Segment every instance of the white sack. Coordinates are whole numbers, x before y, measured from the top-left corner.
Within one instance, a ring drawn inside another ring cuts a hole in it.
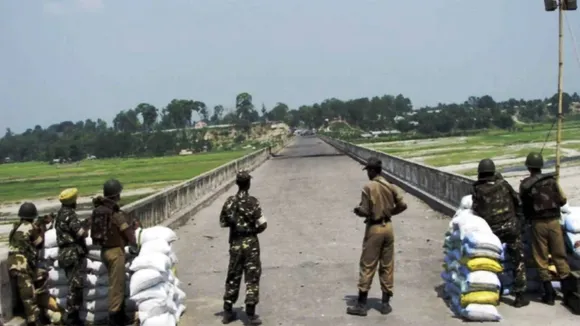
[[[500,321],[502,318],[495,306],[491,305],[474,304],[470,304],[462,311],[462,316],[467,319],[473,321]]]
[[[102,275],[107,274],[107,269],[105,265],[100,261],[95,261],[88,259],[87,260],[87,270],[93,274],[98,275]]]
[[[100,261],[102,260],[101,255],[101,250],[99,249],[89,249],[87,256],[87,258],[93,261]]]
[[[68,279],[67,279],[65,271],[61,269],[54,269],[50,268],[48,272],[48,283],[51,285],[67,285],[68,283]]]
[[[42,256],[44,259],[57,260],[59,251],[58,247],[54,247],[52,248],[46,248],[43,250],[43,254]]]
[[[465,237],[469,233],[478,231],[480,232],[493,233],[487,222],[482,218],[469,212],[470,211],[465,211],[455,218],[453,218],[452,223],[455,230],[459,230],[461,238]]]
[[[465,195],[461,200],[460,205],[460,209],[471,209],[473,204],[473,202],[472,195]]]
[[[503,250],[503,246],[500,240],[496,235],[492,233],[483,232],[479,232],[475,231],[477,232],[472,232],[466,235],[463,242],[469,243],[472,248],[477,249],[484,249],[494,251],[501,254]]]
[[[466,275],[466,282],[470,285],[488,285],[495,286],[499,288],[501,284],[498,277],[496,273],[491,272],[487,271],[474,271]]]
[[[161,272],[169,272],[172,266],[171,260],[168,256],[161,253],[151,252],[152,253],[141,254],[134,259],[130,267],[130,270],[135,272],[144,269],[153,269],[157,270]]]
[[[168,256],[171,260],[172,264],[177,264],[178,260],[169,243],[163,239],[154,239],[143,244],[140,248],[139,256],[148,254],[153,253],[161,253]]]
[[[99,299],[90,301],[86,300],[83,300],[83,308],[88,311],[91,312],[108,312],[108,299],[107,297]]]
[[[177,307],[174,302],[167,298],[163,299],[158,298],[156,299],[150,299],[142,302],[138,304],[138,308],[139,316],[140,320],[146,320],[152,317],[161,315],[167,313],[173,314],[177,311]]]
[[[49,295],[56,298],[65,297],[68,293],[69,289],[68,284],[66,285],[58,285],[53,287],[49,287],[48,289]]]
[[[150,287],[140,291],[130,296],[130,299],[138,304],[145,301],[152,299],[158,299],[167,300],[169,297],[171,284],[164,282],[160,282]]]
[[[57,242],[56,229],[50,229],[45,232],[44,243],[44,247],[47,248],[52,248],[57,247]]]
[[[573,233],[580,233],[580,212],[577,207],[570,207],[571,212],[568,214],[564,216],[564,223],[566,230],[567,231]]]
[[[103,285],[92,288],[85,288],[83,291],[83,298],[86,300],[94,300],[103,298],[107,298],[108,294],[108,285]]]
[[[571,212],[569,203],[566,203],[565,205],[561,207],[561,213],[564,214],[569,214]]]
[[[174,287],[174,294],[173,299],[177,304],[181,304],[185,301],[186,297],[186,293],[177,287]]]
[[[97,276],[92,274],[87,274],[85,280],[85,287],[91,287],[93,288],[99,286],[104,286],[108,285],[108,275],[106,274]]]
[[[186,306],[183,304],[179,304],[175,313],[175,315],[176,321],[180,321],[179,320],[185,311],[186,310]]]
[[[144,320],[143,322],[142,320],[141,326],[150,326],[171,325],[176,325],[176,320],[174,314],[166,313],[161,315],[152,317]]]
[[[164,239],[167,243],[171,243],[179,239],[178,238],[175,232],[169,228],[162,226],[153,226],[153,227],[142,229],[138,232],[138,239],[140,239],[140,244],[143,244],[149,241],[156,239]]]
[[[130,293],[131,297],[142,291],[162,282],[166,282],[168,279],[168,273],[162,273],[156,270],[152,269],[143,269],[136,272],[131,276],[130,285]]]
[[[104,322],[108,320],[108,311],[106,312],[97,312],[95,313],[91,312],[81,309],[79,313],[80,317],[80,319],[90,323],[99,323]]]

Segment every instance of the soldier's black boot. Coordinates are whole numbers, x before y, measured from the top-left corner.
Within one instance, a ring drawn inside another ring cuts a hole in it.
[[[359,291],[359,294],[357,302],[355,306],[351,307],[347,307],[347,314],[351,315],[362,316],[367,316],[367,310],[366,303],[367,305],[368,292],[365,292]]]
[[[251,325],[260,325],[263,323],[258,315],[256,315],[255,310],[256,306],[254,305],[247,304],[246,307],[246,314],[248,318],[250,326]]]
[[[556,293],[552,285],[551,281],[545,281],[544,283],[543,281],[544,294],[542,297],[542,302],[551,306],[555,305],[555,301]]]
[[[516,293],[515,295],[515,299],[513,305],[516,308],[520,308],[529,305],[530,301],[525,297],[523,293]]]
[[[382,295],[382,301],[380,311],[382,315],[386,315],[392,312],[392,308],[390,304],[390,300],[391,296],[389,293],[383,292]]]
[[[236,314],[233,310],[233,305],[230,303],[224,302],[224,309],[222,321],[223,324],[228,324],[236,320],[237,319],[237,315]]]

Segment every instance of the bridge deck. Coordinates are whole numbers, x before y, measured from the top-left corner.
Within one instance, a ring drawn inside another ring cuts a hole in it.
[[[364,224],[350,212],[358,202],[359,191],[366,178],[359,164],[345,156],[315,156],[336,153],[334,149],[316,138],[298,138],[294,144],[283,151],[281,157],[270,160],[254,172],[251,193],[259,198],[269,222],[269,228],[261,237],[263,273],[258,311],[266,325],[369,325],[386,321],[393,325],[459,325],[461,321],[454,318],[438,295],[436,290],[441,283],[442,243],[448,220],[430,209],[418,199],[406,194],[409,210],[394,219],[396,254],[395,295],[393,299],[393,313],[386,317],[373,310],[364,318],[345,315],[346,304],[355,298],[358,267]],[[232,189],[177,231],[180,239],[175,245],[180,262],[177,270],[188,296],[187,309],[182,325],[221,325],[220,316],[228,258],[227,231],[218,226],[218,215],[225,198],[236,190]],[[578,319],[560,305],[550,307],[533,302],[529,307],[518,309],[502,304],[500,310],[509,325],[577,325]],[[380,288],[376,279],[370,294],[370,304],[376,306],[380,297]],[[236,307],[243,306],[244,285]],[[243,325],[240,320],[232,325]]]

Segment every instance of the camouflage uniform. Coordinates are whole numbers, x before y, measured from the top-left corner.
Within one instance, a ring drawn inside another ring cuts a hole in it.
[[[555,178],[555,174],[542,174],[540,170],[543,166],[543,159],[540,154],[530,153],[526,160],[526,166],[531,170],[531,175],[523,180],[520,185],[520,193],[525,217],[531,222],[532,239],[532,255],[538,269],[540,279],[543,281],[544,289],[543,302],[550,304],[554,304],[555,293],[551,283],[552,278],[548,269],[550,254],[561,280],[566,281],[570,278],[570,269],[567,259],[564,237],[560,221],[560,207],[566,204],[567,199]]]
[[[88,252],[85,244],[86,230],[84,224],[79,219],[72,205],[66,205],[63,201],[63,205],[58,212],[56,217],[55,226],[59,251],[58,258],[59,266],[65,270],[66,275],[69,280],[69,291],[67,297],[67,303],[65,309],[65,322],[76,325],[81,323],[78,315],[82,302],[82,298],[84,283],[84,279],[86,272],[86,256]]]
[[[527,286],[525,261],[522,237],[522,223],[521,204],[518,195],[508,182],[503,179],[495,171],[495,166],[491,160],[482,160],[478,169],[479,174],[478,179],[473,185],[472,190],[473,205],[472,209],[475,214],[483,218],[489,225],[493,232],[506,246],[506,251],[514,267],[513,273],[514,283],[512,291],[517,296],[513,306],[520,307],[527,305],[529,302],[523,298]]]
[[[237,194],[228,198],[223,206],[220,216],[220,226],[224,228],[230,227],[229,248],[230,258],[225,286],[224,303],[225,314],[224,324],[236,318],[232,314],[231,309],[239,297],[239,291],[242,275],[245,274],[246,290],[245,304],[249,319],[254,324],[260,324],[259,319],[254,315],[255,307],[259,302],[259,285],[261,274],[260,247],[257,235],[266,229],[266,220],[262,213],[258,199],[248,194],[250,176],[246,171],[240,171],[237,175],[236,179],[238,183],[248,182],[248,189],[240,188]]]
[[[15,224],[9,236],[9,254],[7,260],[7,265],[9,270],[9,274],[13,282],[17,286],[19,296],[23,304],[27,321],[29,325],[40,325],[40,310],[37,301],[37,292],[34,285],[36,277],[36,265],[38,261],[38,251],[43,243],[43,239],[40,230],[34,226],[31,219],[23,219]],[[24,205],[31,204],[26,202]]]

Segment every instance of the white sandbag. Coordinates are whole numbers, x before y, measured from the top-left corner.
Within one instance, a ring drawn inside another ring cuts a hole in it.
[[[466,275],[466,283],[471,286],[482,285],[487,285],[499,288],[501,284],[499,279],[496,273],[491,272],[487,271],[474,271]]]
[[[68,294],[69,288],[68,284],[64,285],[58,285],[53,287],[49,287],[48,290],[50,296],[57,298],[61,297],[65,297]]]
[[[156,239],[164,239],[167,243],[171,243],[178,240],[176,233],[168,227],[160,226],[152,226],[154,227],[146,228],[141,230],[138,235],[138,239],[140,239],[140,244],[143,244],[149,241]]]
[[[172,264],[171,259],[167,255],[160,253],[154,252],[150,252],[152,253],[141,254],[136,257],[133,261],[130,267],[130,270],[135,272],[142,269],[153,269],[157,270],[161,272],[167,272],[171,270]]]
[[[85,287],[91,287],[104,286],[108,285],[108,276],[107,274],[101,275],[87,274],[85,277],[85,283],[86,281]]]
[[[89,236],[85,238],[85,244],[87,247],[91,247],[93,246],[93,242],[91,237]]]
[[[458,206],[462,209],[471,209],[473,204],[473,202],[472,195],[466,195],[461,199],[460,206]]]
[[[565,205],[561,207],[561,214],[569,214],[571,212],[569,203],[566,203]]]
[[[570,207],[571,212],[568,214],[564,216],[564,224],[567,232],[576,233],[580,233],[580,212],[578,207]]]
[[[186,299],[186,294],[184,291],[179,288],[174,286],[174,293],[173,300],[178,304],[182,304]]]
[[[53,260],[57,260],[59,251],[58,247],[53,247],[51,248],[45,248],[43,251],[42,257],[45,259]]]
[[[179,321],[181,317],[184,313],[186,309],[186,306],[183,304],[179,304],[175,313],[176,322],[177,321]]]
[[[464,242],[469,244],[472,248],[477,249],[482,249],[491,250],[501,254],[503,250],[503,246],[500,240],[495,234],[486,232],[479,232],[475,231],[477,232],[472,232],[466,235],[464,239]]]
[[[136,272],[131,276],[130,285],[130,293],[131,297],[142,291],[162,282],[166,282],[168,279],[168,273],[162,273],[156,270],[152,269],[143,269]]]
[[[101,298],[96,300],[86,301],[88,300],[83,300],[83,307],[86,311],[91,312],[108,312],[108,299],[106,296],[105,298]]]
[[[142,321],[141,326],[151,326],[170,325],[176,325],[176,319],[174,314],[166,313],[146,319]]]
[[[83,292],[83,298],[86,300],[94,300],[98,299],[105,298],[108,296],[108,285],[103,285],[92,288],[85,288]]]
[[[130,296],[130,299],[138,304],[145,301],[152,299],[161,299],[166,300],[169,298],[170,290],[173,285],[166,282],[160,282],[150,287],[140,291]]]
[[[493,233],[487,222],[482,218],[469,212],[470,211],[465,211],[451,221],[455,230],[459,230],[462,238],[467,234],[478,231],[481,232]]]
[[[495,306],[491,305],[474,304],[470,304],[462,311],[462,316],[467,319],[473,321],[500,321],[502,318]]]
[[[99,249],[89,249],[87,256],[87,258],[93,261],[102,261],[101,254],[101,250]]]
[[[178,310],[174,302],[167,298],[164,299],[159,298],[146,300],[138,304],[139,319],[146,320],[152,317],[161,315],[167,313],[174,314]]]
[[[105,265],[100,261],[95,261],[88,259],[87,260],[87,270],[93,274],[98,275],[102,275],[107,274],[107,269]]]
[[[145,255],[151,253],[161,253],[167,255],[169,255],[172,251],[172,249],[169,243],[163,239],[153,239],[143,244],[142,244],[139,251],[139,255]]]
[[[44,235],[44,247],[47,248],[54,248],[58,246],[57,242],[56,229],[49,229],[51,230],[47,230]]]
[[[68,284],[68,279],[67,279],[65,271],[61,269],[57,269],[51,268],[48,272],[48,281],[47,281],[49,285],[55,285],[55,286]]]
[[[96,312],[96,313],[88,311],[81,309],[79,313],[80,319],[90,323],[100,323],[104,322],[108,320],[108,311],[104,312]]]

